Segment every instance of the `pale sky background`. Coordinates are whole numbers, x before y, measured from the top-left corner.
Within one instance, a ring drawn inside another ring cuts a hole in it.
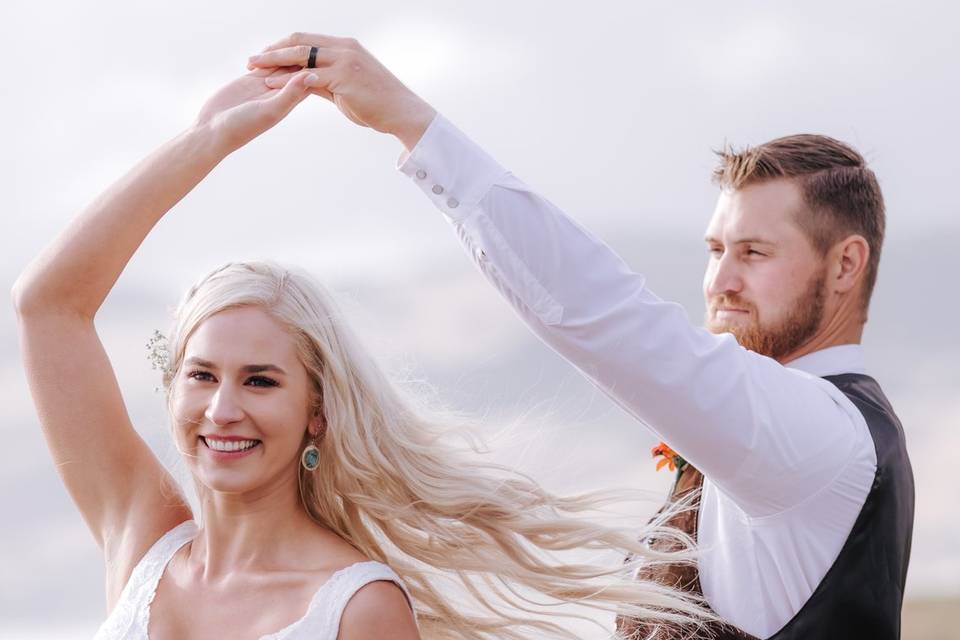
[[[907,596],[960,595],[960,527],[955,470],[960,463],[960,343],[955,332],[959,308],[955,253],[960,242],[957,197],[959,9],[949,2],[660,3],[440,2],[128,2],[12,2],[0,7],[0,48],[7,71],[0,87],[0,187],[2,212],[0,287],[7,292],[19,272],[71,217],[132,164],[189,125],[206,96],[244,70],[246,56],[294,30],[355,36],[410,85],[514,172],[616,248],[662,297],[683,303],[695,323],[703,316],[700,285],[706,254],[701,238],[717,194],[709,180],[714,148],[802,132],[824,133],[851,142],[867,156],[880,179],[888,205],[888,237],[865,341],[869,371],[881,382],[904,423],[917,482],[917,514]],[[648,453],[655,438],[607,401],[530,334],[469,262],[444,219],[395,168],[399,142],[352,125],[319,97],[304,104],[281,125],[228,159],[160,224],[131,262],[97,320],[136,426],[164,461],[175,466],[156,376],[143,346],[187,286],[211,268],[231,259],[270,258],[302,266],[338,292],[367,343],[391,370],[428,381],[449,405],[477,414],[489,433],[521,416],[525,441],[499,453],[558,490],[629,484],[661,495],[671,481],[667,473],[655,474]],[[20,365],[12,306],[0,306],[0,506],[0,638],[91,637],[104,616],[102,557],[50,463]]]

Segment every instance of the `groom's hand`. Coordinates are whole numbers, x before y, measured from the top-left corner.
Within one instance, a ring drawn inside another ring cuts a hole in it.
[[[407,87],[354,39],[302,33],[295,33],[266,48],[249,59],[248,68],[272,69],[280,67],[306,68],[312,47],[316,47],[315,66],[312,71],[316,78],[307,83],[310,91],[331,101],[353,122],[397,137],[408,150],[414,147],[435,115],[435,110]],[[275,73],[263,80],[270,89],[282,88],[295,74],[288,73]]]

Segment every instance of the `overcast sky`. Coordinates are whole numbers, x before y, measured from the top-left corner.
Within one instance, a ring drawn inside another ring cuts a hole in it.
[[[802,132],[824,133],[852,143],[866,155],[880,178],[888,205],[888,237],[865,341],[869,370],[880,380],[904,422],[919,492],[908,595],[960,594],[959,526],[953,470],[960,464],[956,249],[960,241],[960,209],[956,201],[959,10],[950,2],[683,3],[431,2],[118,2],[13,2],[0,7],[0,49],[8,69],[0,90],[0,192],[4,196],[0,285],[7,291],[24,265],[73,215],[137,160],[189,125],[206,96],[244,70],[246,56],[294,30],[355,36],[402,78],[510,169],[613,245],[662,297],[683,303],[695,323],[703,316],[700,283],[706,255],[701,236],[717,195],[709,180],[714,148]],[[229,158],[158,226],[128,267],[97,320],[135,423],[163,460],[175,465],[155,376],[143,346],[154,329],[167,327],[169,309],[192,280],[228,259],[271,258],[305,267],[338,292],[368,345],[396,375],[425,379],[448,404],[483,416],[486,430],[522,417],[524,441],[499,452],[559,490],[624,483],[663,493],[671,478],[653,473],[647,452],[654,438],[609,403],[527,332],[469,262],[442,216],[395,168],[398,142],[354,126],[320,98],[305,102],[280,126]],[[48,459],[19,362],[12,308],[0,304],[0,436],[0,502],[5,516],[0,536],[0,637],[90,637],[103,617],[102,568],[98,551]]]

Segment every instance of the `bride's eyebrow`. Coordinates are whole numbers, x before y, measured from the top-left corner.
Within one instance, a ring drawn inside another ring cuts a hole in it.
[[[247,373],[273,372],[286,375],[286,371],[277,365],[271,364],[252,364],[241,367],[241,371]],[[186,360],[186,364],[198,366],[210,369],[217,369],[217,366],[213,363],[197,357],[192,357]]]
[[[240,369],[248,373],[256,373],[268,371],[286,375],[286,372],[281,368],[272,364],[257,364],[253,365],[246,365]]]

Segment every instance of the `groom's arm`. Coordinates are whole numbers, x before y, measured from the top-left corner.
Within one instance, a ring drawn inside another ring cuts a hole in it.
[[[730,334],[718,336],[691,325],[681,306],[660,300],[613,251],[509,173],[410,90],[354,40],[296,32],[251,59],[251,65],[265,67],[303,67],[312,51],[318,67],[311,84],[315,93],[332,101],[351,121],[396,136],[411,152],[401,167],[447,217],[485,276],[497,287],[533,331],[709,477],[750,516],[782,512],[830,486],[833,501],[861,505],[873,476],[850,487],[843,471],[872,454],[872,443],[861,413],[831,384],[741,348]],[[265,82],[280,88],[290,76],[275,73]]]
[[[498,164],[445,119],[438,115],[399,167],[447,217],[473,260],[534,332],[710,478],[751,515],[766,515],[790,508],[827,486],[870,440],[865,423],[853,404],[829,382],[784,366],[739,346],[731,334],[714,335],[691,324],[681,306],[660,300],[612,250]]]

